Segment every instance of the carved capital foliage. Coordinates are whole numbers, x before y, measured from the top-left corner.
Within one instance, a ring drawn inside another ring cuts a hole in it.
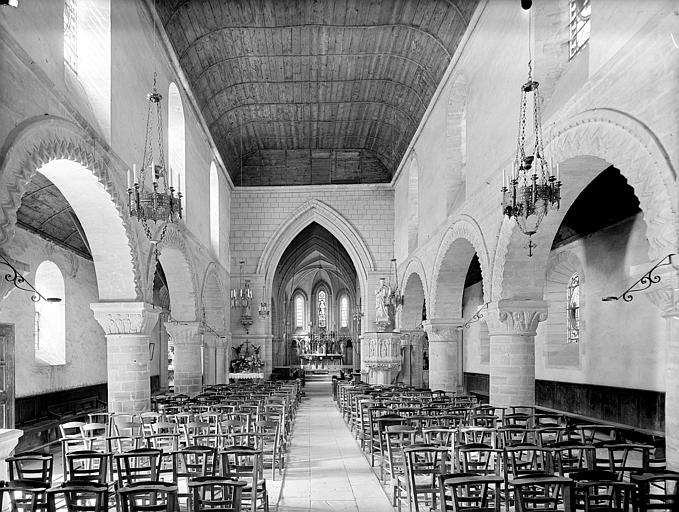
[[[161,310],[143,302],[126,302],[122,303],[97,303],[89,304],[94,313],[95,318],[103,328],[106,335],[148,335],[153,329],[156,324]]]
[[[538,324],[547,319],[547,304],[543,301],[525,300],[503,301],[492,303],[488,309],[488,324],[491,335],[496,334],[510,334],[518,335],[535,336]]]
[[[200,322],[185,322],[169,321],[165,323],[165,328],[172,339],[174,344],[200,344]]]
[[[428,338],[428,342],[456,342],[459,338],[459,328],[465,323],[464,319],[455,319],[447,321],[434,320],[423,321],[423,326]]]

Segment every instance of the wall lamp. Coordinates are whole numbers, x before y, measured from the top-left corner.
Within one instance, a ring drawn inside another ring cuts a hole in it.
[[[609,302],[616,301],[621,299],[626,302],[631,302],[633,299],[632,293],[640,292],[647,289],[661,281],[661,276],[652,274],[655,270],[661,267],[671,265],[673,256],[677,254],[672,253],[669,254],[661,260],[619,296],[607,296],[602,298],[602,301]]]
[[[61,302],[62,299],[58,297],[45,297],[28,281],[22,276],[19,272],[5,257],[1,252],[0,255],[0,264],[3,264],[7,266],[11,269],[12,273],[8,273],[4,276],[6,281],[11,283],[18,289],[32,293],[31,299],[34,303],[43,300],[49,303],[56,303]]]
[[[482,304],[472,316],[469,320],[460,326],[457,327],[457,330],[461,330],[465,328],[469,328],[470,325],[482,319],[484,315],[480,312],[484,309],[487,308],[490,303],[491,302],[487,302]]]
[[[150,342],[149,345],[149,355],[150,359],[148,360],[152,361],[154,357],[155,349],[155,344],[154,342]]]

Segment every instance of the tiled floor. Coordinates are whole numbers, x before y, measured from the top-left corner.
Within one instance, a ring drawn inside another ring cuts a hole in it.
[[[279,512],[326,511],[369,512],[394,512],[379,482],[345,424],[332,399],[331,383],[327,381],[306,381],[306,398],[298,410],[286,469],[277,508],[271,508]]]

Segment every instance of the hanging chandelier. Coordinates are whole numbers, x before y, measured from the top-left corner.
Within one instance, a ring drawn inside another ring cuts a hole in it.
[[[148,95],[149,104],[147,114],[146,131],[143,158],[139,174],[135,163],[132,171],[128,170],[128,186],[129,214],[140,222],[148,239],[154,244],[162,243],[168,223],[173,223],[182,218],[181,193],[181,178],[177,175],[177,196],[175,190],[171,171],[166,168],[163,146],[163,138],[161,104],[162,96],[158,93],[156,84],[157,74],[154,72],[153,92]],[[159,237],[155,238],[150,225],[151,221],[155,224],[159,222],[165,223]],[[154,150],[154,134],[157,139],[157,160]]]
[[[230,293],[230,301],[232,309],[241,309],[240,322],[247,331],[252,323],[252,317],[250,309],[253,298],[252,291],[250,287],[250,280],[243,277],[243,268],[246,260],[240,260],[239,281],[239,287],[236,289],[232,289]]]
[[[403,296],[402,292],[399,287],[398,279],[397,266],[397,262],[396,258],[392,258],[390,264],[390,269],[389,280],[388,285],[391,290],[391,295],[390,299],[393,306],[396,307],[403,305]],[[392,270],[393,270],[394,283],[391,282]]]
[[[266,293],[265,285],[263,285],[262,288],[262,299],[259,306],[258,312],[259,316],[263,318],[268,317],[270,313],[267,302],[265,301]]]
[[[508,181],[503,168],[503,179],[501,191],[503,195],[502,206],[503,214],[515,219],[522,233],[529,237],[529,256],[532,256],[532,251],[535,245],[530,238],[535,234],[543,218],[551,210],[559,210],[561,196],[560,193],[561,183],[557,164],[556,168],[546,159],[544,151],[541,122],[541,107],[542,99],[539,92],[539,83],[532,78],[532,61],[530,53],[530,17],[529,19],[529,44],[528,81],[521,86],[521,100],[518,137],[516,153],[512,163],[511,174]],[[532,123],[533,147],[526,140],[528,127],[529,103],[532,103]]]

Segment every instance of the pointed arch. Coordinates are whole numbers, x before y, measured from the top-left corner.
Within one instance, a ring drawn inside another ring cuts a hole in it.
[[[41,171],[57,186],[76,213],[86,233],[94,262],[100,300],[140,300],[143,295],[142,277],[140,271],[137,236],[131,225],[127,209],[124,179],[126,166],[108,153],[83,130],[71,122],[51,115],[27,120],[14,129],[0,153],[0,244],[7,243],[14,235],[16,227],[16,214],[27,184],[36,172]],[[57,161],[67,162],[64,166],[50,163]]]
[[[545,279],[544,273],[555,234],[572,203],[593,178],[610,165],[614,165],[627,180],[639,201],[646,227],[649,244],[649,259],[653,260],[678,251],[678,242],[676,174],[668,155],[656,136],[638,120],[622,112],[609,109],[593,109],[573,116],[553,129],[549,135],[545,153],[561,164],[562,196],[561,210],[550,212],[541,223],[539,231],[533,238],[536,244],[534,255],[529,259],[525,250],[526,238],[516,227],[515,220],[503,219],[493,264],[492,293],[493,299],[542,297]]]
[[[256,272],[265,276],[267,290],[270,294],[274,274],[283,253],[295,237],[306,227],[314,221],[329,231],[343,246],[349,255],[356,270],[361,290],[363,294],[367,288],[368,273],[375,271],[374,259],[361,235],[348,220],[330,206],[318,200],[314,199],[303,204],[281,224],[276,232],[268,242],[258,262]]]

